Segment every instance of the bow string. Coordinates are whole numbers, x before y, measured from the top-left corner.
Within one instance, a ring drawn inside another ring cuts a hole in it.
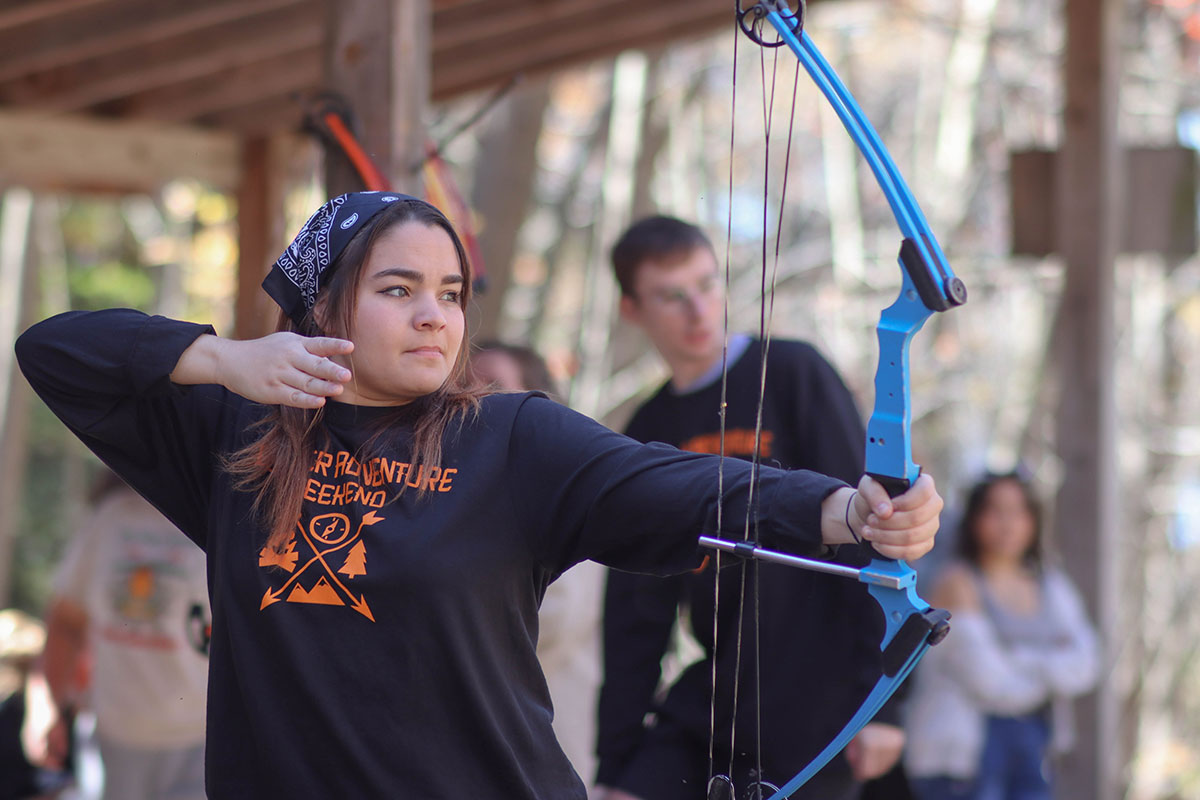
[[[866,471],[894,497],[905,492],[920,475],[920,467],[912,461],[909,343],[930,317],[966,302],[966,286],[953,272],[919,206],[876,131],[848,89],[803,29],[805,5],[794,13],[784,0],[762,0],[747,8],[737,7],[738,29],[763,48],[790,48],[832,107],[873,172],[903,236],[898,258],[902,279],[898,298],[881,312],[877,328],[879,359],[875,377],[875,403],[867,425]],[[838,754],[886,703],[928,650],[948,633],[949,612],[930,607],[916,592],[916,571],[905,562],[876,556],[862,569],[763,549],[750,529],[749,515],[742,541],[701,536],[700,544],[717,551],[719,574],[721,553],[728,553],[744,561],[763,560],[849,578],[864,583],[884,614],[885,628],[880,644],[883,674],[852,717],[818,755],[780,788],[762,782],[753,787],[758,799],[770,792],[769,800],[788,798]],[[726,775],[715,775],[709,783],[709,799],[734,796],[732,780]],[[767,291],[764,220],[764,305],[774,292],[774,277]],[[766,310],[761,322],[765,350],[770,344]],[[759,431],[766,362],[764,352],[759,401]],[[768,23],[779,37],[769,41],[762,33]],[[723,384],[721,414],[723,458],[725,399]],[[741,647],[740,621],[736,644]],[[775,259],[777,264],[779,241],[777,234]],[[728,254],[725,279],[728,288]]]

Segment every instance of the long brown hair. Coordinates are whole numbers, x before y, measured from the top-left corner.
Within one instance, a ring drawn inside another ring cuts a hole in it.
[[[1018,472],[987,474],[973,486],[968,493],[965,511],[959,525],[957,542],[959,556],[975,567],[979,567],[983,556],[978,537],[978,522],[986,508],[991,492],[998,484],[1011,483],[1020,489],[1027,511],[1033,519],[1033,538],[1021,558],[1025,566],[1035,572],[1041,571],[1043,564],[1043,513],[1041,503],[1031,483]]]
[[[269,531],[266,546],[279,550],[290,539],[301,512],[307,477],[314,463],[314,452],[324,444],[323,410],[279,406],[271,406],[257,426],[263,434],[225,459],[225,468],[235,479],[234,488],[257,492],[253,510]],[[471,267],[463,244],[449,220],[433,205],[410,198],[396,201],[377,214],[359,230],[330,267],[328,279],[319,292],[317,304],[298,325],[282,312],[275,330],[293,332],[306,336],[352,337],[358,290],[368,253],[383,233],[396,226],[411,222],[441,228],[449,235],[457,254],[463,280],[459,304],[466,315],[471,291]],[[477,387],[467,359],[469,337],[464,319],[463,338],[450,374],[441,388],[397,409],[395,416],[385,416],[360,452],[360,464],[380,447],[399,417],[410,418],[415,406],[417,420],[413,427],[412,464],[437,465],[441,460],[443,439],[449,425],[457,418],[460,422],[478,410],[480,397],[487,393]],[[423,483],[417,493],[424,495],[428,488]],[[406,490],[403,482],[397,494]]]

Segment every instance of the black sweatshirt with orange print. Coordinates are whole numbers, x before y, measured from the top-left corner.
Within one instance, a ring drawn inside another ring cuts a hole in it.
[[[649,797],[695,797],[694,786],[707,780],[709,744],[713,740],[716,773],[728,772],[730,739],[740,788],[761,763],[763,778],[781,784],[793,777],[842,728],[882,673],[878,646],[883,630],[881,612],[864,585],[849,579],[762,563],[757,586],[737,568],[722,569],[717,620],[717,700],[713,722],[714,584],[712,568],[664,579],[612,572],[607,585],[604,622],[605,676],[599,708],[599,782]],[[865,432],[853,398],[834,368],[808,343],[778,339],[770,343],[759,444],[763,464],[816,471],[854,483],[862,473]],[[625,432],[639,441],[666,443],[688,451],[720,452],[722,435],[719,415],[722,387],[720,377],[682,394],[667,384],[638,409]],[[725,452],[729,459],[750,459],[754,452],[764,347],[755,339],[730,366],[726,380]],[[689,630],[704,654],[660,694],[661,665],[679,608],[685,608]],[[838,757],[795,797],[838,798],[854,793],[847,762]],[[870,555],[854,547],[842,547],[835,557],[839,562],[861,566]],[[732,727],[734,673],[740,674],[736,728]],[[898,722],[894,703],[878,716],[879,721]],[[724,524],[747,528],[744,510],[737,521],[727,516]]]
[[[266,532],[252,511],[253,495],[235,489],[220,460],[251,441],[265,408],[215,385],[180,387],[168,378],[184,349],[212,328],[124,310],[62,314],[32,327],[16,343],[20,366],[45,403],[81,440],[206,552],[212,614],[207,750],[207,790],[211,798],[585,798],[585,787],[555,742],[549,696],[535,655],[538,605],[547,585],[570,565],[588,558],[622,569],[664,574],[695,568],[700,560],[695,537],[715,530],[717,458],[639,444],[536,394],[485,397],[478,414],[447,429],[441,464],[411,464],[411,428],[416,412],[328,403],[319,421],[323,441],[313,454],[303,510],[283,550],[264,549]],[[767,540],[796,553],[819,545],[820,502],[842,483],[813,473],[770,471],[763,476],[758,514]],[[749,469],[725,467],[726,507],[740,520],[748,503]],[[386,416],[389,429],[377,448],[363,450]]]

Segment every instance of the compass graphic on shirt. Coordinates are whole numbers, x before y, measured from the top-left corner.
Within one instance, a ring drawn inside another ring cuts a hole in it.
[[[291,575],[279,588],[268,588],[262,599],[260,610],[281,601],[304,604],[347,606],[374,622],[374,617],[363,594],[356,595],[346,584],[367,573],[366,562],[367,554],[362,534],[364,529],[386,519],[371,510],[354,525],[346,514],[330,513],[313,517],[306,526],[300,521],[281,552],[264,546],[259,554],[259,567],[280,567]]]

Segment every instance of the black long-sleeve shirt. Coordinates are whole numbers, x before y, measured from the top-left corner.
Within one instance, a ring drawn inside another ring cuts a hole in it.
[[[696,533],[714,528],[717,459],[634,442],[537,395],[495,395],[484,399],[479,414],[447,430],[441,464],[412,465],[411,418],[401,418],[383,448],[360,461],[363,445],[386,410],[328,402],[320,426],[326,441],[316,452],[294,536],[281,554],[264,548],[266,531],[252,512],[253,494],[234,489],[219,460],[250,442],[265,408],[215,385],[180,387],[168,379],[183,351],[211,328],[123,310],[60,315],[30,328],[17,342],[18,362],[39,395],[80,439],[206,552],[212,617],[207,748],[207,790],[212,798],[584,798],[584,787],[553,739],[550,701],[535,655],[538,604],[548,583],[573,563],[590,558],[615,567],[665,574],[696,566]],[[820,502],[841,483],[812,473],[767,471],[758,516],[768,539],[783,549],[805,551],[820,541]],[[749,470],[726,468],[726,505],[733,520],[745,513]]]
[[[879,644],[883,628],[879,608],[862,583],[785,566],[761,564],[757,628],[761,637],[762,746],[758,745],[751,632],[756,624],[752,583],[745,590],[741,674],[736,741],[740,753],[762,756],[764,778],[781,783],[793,776],[841,729],[881,674]],[[644,740],[644,718],[650,711],[687,729],[700,749],[715,735],[718,753],[728,744],[733,698],[729,695],[739,654],[736,639],[742,583],[739,569],[722,569],[718,621],[716,724],[711,732],[714,593],[713,570],[662,579],[611,571],[606,593],[604,628],[605,677],[599,701],[598,783],[620,787],[622,770]],[[771,341],[761,437],[762,462],[788,468],[811,469],[852,482],[862,474],[865,433],[852,397],[832,366],[811,346],[800,341]],[[625,432],[639,441],[667,443],[688,451],[719,452],[721,383],[717,381],[682,394],[666,384],[637,411]],[[760,379],[762,344],[755,340],[728,370],[725,445],[730,464],[752,455]],[[691,632],[707,656],[686,669],[659,703],[654,696],[661,677],[660,665],[680,605],[687,606]],[[823,779],[849,785],[849,766],[839,757],[827,767]],[[870,555],[844,546],[836,560],[860,566]],[[745,527],[744,513],[727,512],[725,524]],[[895,723],[895,707],[889,707],[878,719]]]

